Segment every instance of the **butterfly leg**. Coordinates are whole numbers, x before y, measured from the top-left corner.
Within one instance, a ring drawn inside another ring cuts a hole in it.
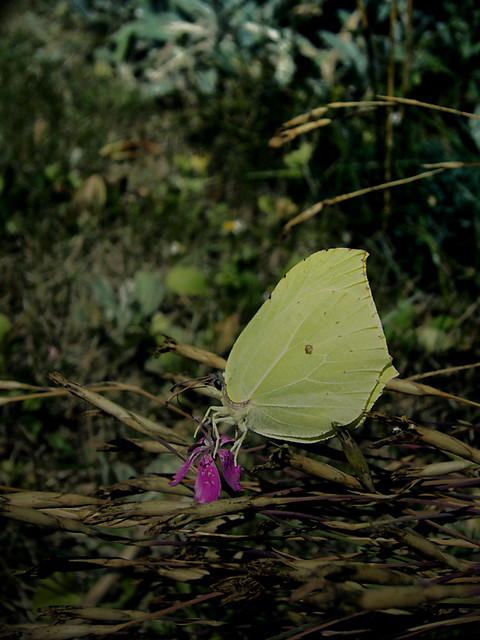
[[[242,445],[245,438],[247,432],[247,428],[242,425],[237,425],[238,429],[234,445],[232,446],[231,451],[234,455],[234,465],[237,466],[238,453]],[[241,434],[238,436],[238,432]]]
[[[203,425],[211,425],[211,436],[210,436],[214,443],[214,448],[213,455],[214,459],[217,454],[220,444],[220,435],[218,429],[218,422],[225,419],[222,415],[221,407],[210,406],[207,410],[197,430]]]
[[[217,413],[220,407],[210,406],[205,413],[202,420],[199,422],[197,427],[194,433],[194,437],[197,437],[198,431],[205,425],[212,424],[214,431],[214,435],[218,436],[218,429],[217,429],[214,417],[209,414]]]

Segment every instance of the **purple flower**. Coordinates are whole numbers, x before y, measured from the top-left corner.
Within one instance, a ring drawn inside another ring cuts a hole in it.
[[[208,433],[188,449],[189,457],[181,466],[170,483],[171,487],[181,482],[197,457],[201,456],[198,466],[198,470],[194,490],[194,498],[200,503],[205,503],[217,500],[220,494],[221,486],[221,478],[214,459],[217,455],[220,460],[223,476],[230,487],[235,491],[241,490],[240,480],[241,466],[235,464],[235,456],[230,450],[221,448],[226,444],[235,440],[223,435],[216,440],[212,435]]]

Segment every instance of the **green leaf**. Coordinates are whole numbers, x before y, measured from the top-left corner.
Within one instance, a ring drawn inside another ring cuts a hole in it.
[[[313,153],[313,144],[307,142],[303,142],[299,147],[299,148],[289,153],[284,156],[284,162],[286,166],[299,172],[300,175],[302,175],[304,166],[310,159]]]
[[[140,307],[140,313],[143,318],[148,317],[158,309],[165,295],[165,286],[162,278],[159,273],[151,271],[140,271],[134,274],[134,279],[136,290],[137,300]]]
[[[452,348],[454,344],[452,336],[450,332],[455,325],[456,320],[450,316],[441,314],[422,326],[418,327],[415,332],[418,342],[427,352],[432,354],[445,352]]]
[[[56,572],[47,578],[40,581],[33,597],[33,609],[43,608],[49,606],[57,606],[61,605],[68,606],[80,605],[84,596],[79,587],[79,585],[73,573],[64,573]]]
[[[415,318],[417,313],[415,304],[420,296],[417,294],[406,299],[399,301],[397,306],[387,314],[382,317],[382,323],[387,337],[387,341],[400,336],[406,336],[411,332],[415,322]]]
[[[346,63],[352,65],[357,71],[359,75],[363,77],[365,75],[366,71],[367,62],[365,54],[361,51],[356,43],[352,40],[345,40],[340,35],[327,31],[321,31],[320,34],[326,45],[337,51]]]
[[[58,179],[61,173],[61,166],[60,162],[55,162],[46,166],[44,170],[45,175],[50,182],[53,182]]]
[[[169,317],[165,314],[159,311],[157,311],[153,316],[150,325],[150,335],[154,337],[158,345],[159,344],[163,343],[165,334],[172,334],[172,326]]]
[[[118,306],[117,306],[115,322],[118,329],[121,333],[125,333],[126,331],[133,323],[135,313],[136,291],[135,282],[131,279],[126,279],[121,285],[118,291]]]
[[[430,324],[418,328],[415,333],[419,344],[424,350],[431,354],[438,354],[449,350],[453,345],[451,337],[443,330]]]
[[[186,14],[193,19],[198,19],[200,18],[210,23],[215,21],[215,13],[209,3],[198,0],[173,0],[172,4],[174,8],[179,9],[181,12]]]
[[[12,324],[8,317],[4,314],[0,312],[0,343],[3,341],[10,332],[12,328]]]
[[[214,69],[202,70],[204,71],[199,70],[196,74],[196,81],[198,88],[203,95],[212,95],[215,91],[217,87],[218,75],[217,71]]]
[[[170,292],[188,296],[192,295],[199,296],[206,296],[209,292],[206,275],[195,267],[183,266],[179,265],[170,269],[167,275],[165,282],[167,288]]]
[[[117,313],[118,303],[117,297],[108,279],[104,276],[101,276],[90,281],[89,285],[91,289],[94,300],[103,311],[106,317],[109,321],[113,321],[115,318]]]

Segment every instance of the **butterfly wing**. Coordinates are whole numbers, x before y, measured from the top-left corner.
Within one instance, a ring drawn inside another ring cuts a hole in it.
[[[382,328],[367,280],[365,262],[368,254],[364,251],[339,248],[315,253],[289,271],[238,338],[228,359],[225,374],[225,403],[234,419],[250,429],[265,436],[294,441],[316,441],[333,435],[333,426],[357,424],[362,421],[364,412],[370,408],[381,393],[387,381],[398,374],[391,363]]]

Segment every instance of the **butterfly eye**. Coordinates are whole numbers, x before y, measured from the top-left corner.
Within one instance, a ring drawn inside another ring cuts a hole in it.
[[[218,372],[217,372],[214,377],[213,382],[213,386],[219,391],[221,391],[224,383],[222,374]]]

